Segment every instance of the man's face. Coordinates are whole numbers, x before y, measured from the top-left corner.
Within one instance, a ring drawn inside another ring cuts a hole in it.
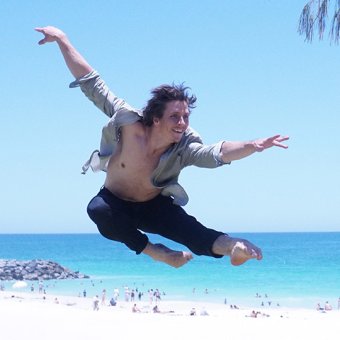
[[[170,143],[176,143],[180,141],[184,133],[189,125],[189,116],[190,114],[187,103],[184,101],[172,101],[167,103],[164,112],[163,117],[160,119],[154,118],[154,124],[158,126],[163,134],[165,138],[168,138]]]

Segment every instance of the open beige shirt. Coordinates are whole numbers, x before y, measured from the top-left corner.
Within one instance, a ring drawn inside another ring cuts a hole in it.
[[[93,71],[88,74],[76,80],[70,84],[71,89],[79,86],[85,95],[102,111],[110,118],[107,124],[103,127],[101,140],[100,149],[92,152],[91,156],[81,169],[84,175],[90,167],[94,172],[102,170],[106,171],[109,158],[115,153],[118,145],[122,126],[132,124],[143,119],[143,115],[141,111],[133,108],[122,99],[119,98],[112,93],[96,71]],[[161,157],[158,166],[153,172],[151,177],[151,181],[154,186],[162,189],[161,194],[165,196],[172,196],[175,204],[183,206],[189,201],[188,195],[178,181],[179,174],[184,167],[191,165],[206,168],[215,168],[224,164],[220,156],[220,152],[223,141],[210,145],[204,145],[199,134],[189,127],[185,132],[180,142],[172,145]]]

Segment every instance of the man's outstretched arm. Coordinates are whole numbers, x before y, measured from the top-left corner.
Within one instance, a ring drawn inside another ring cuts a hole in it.
[[[65,33],[59,29],[51,26],[41,27],[35,28],[35,30],[43,34],[44,38],[39,41],[39,45],[51,42],[57,42],[58,45],[62,53],[66,63],[69,69],[75,78],[79,78],[93,71],[93,69],[82,56],[74,47],[69,40]]]
[[[274,135],[276,136],[261,139],[257,139],[252,141],[240,142],[227,141],[223,142],[221,149],[221,156],[222,160],[226,163],[244,158],[256,152],[261,152],[266,149],[270,148],[274,146],[284,148],[288,148],[288,146],[282,143],[290,138],[288,136]]]

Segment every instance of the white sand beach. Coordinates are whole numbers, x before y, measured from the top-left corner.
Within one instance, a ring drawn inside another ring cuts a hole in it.
[[[340,329],[340,311],[334,310],[322,313],[315,310],[275,308],[263,308],[254,310],[260,312],[256,318],[250,317],[252,308],[231,309],[225,305],[219,304],[184,301],[162,301],[159,305],[160,313],[154,313],[151,306],[146,302],[136,302],[140,312],[132,313],[133,302],[118,302],[117,306],[99,305],[99,310],[94,312],[92,298],[75,297],[46,295],[44,300],[42,294],[32,293],[23,293],[15,291],[0,291],[1,339],[6,340],[39,339],[87,339],[163,339],[193,340],[204,339],[264,340],[275,339],[313,339],[332,340],[338,337]],[[193,307],[196,311],[196,315],[189,315]],[[203,308],[209,315],[200,315]],[[56,296],[59,303],[56,303]]]

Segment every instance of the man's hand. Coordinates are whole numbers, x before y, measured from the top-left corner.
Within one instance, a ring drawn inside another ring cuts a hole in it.
[[[92,68],[88,63],[73,46],[64,32],[57,28],[52,26],[48,26],[44,27],[39,27],[35,28],[36,31],[42,33],[45,37],[39,41],[38,44],[41,45],[52,42],[57,42],[61,52],[69,69],[75,78],[80,78],[94,70]]]
[[[64,37],[65,37],[65,33],[63,32],[59,29],[55,27],[51,26],[48,26],[44,27],[39,27],[35,28],[35,30],[43,34],[44,34],[44,38],[39,41],[38,44],[41,45],[46,44],[44,43],[59,41]]]
[[[289,138],[288,136],[275,135],[275,136],[263,139],[258,139],[254,141],[253,142],[253,147],[254,145],[256,151],[259,152],[260,152],[268,148],[270,148],[274,146],[280,147],[286,149],[289,147],[281,142],[285,141],[290,139]]]
[[[242,142],[234,141],[225,141],[222,145],[221,152],[221,156],[222,160],[226,163],[244,158],[249,156],[255,152],[260,152],[266,149],[270,148],[274,146],[280,147],[286,149],[289,147],[281,142],[288,140],[290,138],[287,136],[275,135],[275,136],[267,138],[252,140],[254,141],[240,141]]]

